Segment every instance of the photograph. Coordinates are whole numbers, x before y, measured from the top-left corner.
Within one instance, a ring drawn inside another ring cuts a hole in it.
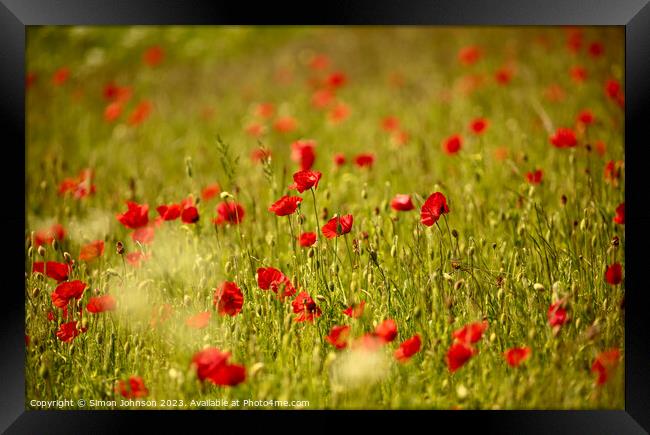
[[[626,410],[625,248],[626,26],[550,26],[92,25],[30,25],[25,28],[24,408],[34,410]]]

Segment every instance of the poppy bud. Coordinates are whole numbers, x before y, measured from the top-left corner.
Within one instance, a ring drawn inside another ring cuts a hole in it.
[[[67,252],[64,252],[63,254],[65,262],[67,263],[71,263],[72,261],[71,255]]]
[[[220,198],[224,200],[228,198],[234,198],[233,195],[226,191],[222,191],[220,194]]]
[[[327,218],[329,214],[328,209],[324,207],[321,214],[322,219],[327,219]]]
[[[317,295],[316,298],[318,300],[322,302],[325,302],[327,300],[325,296],[321,295]]]
[[[457,239],[458,237],[458,233],[456,229],[452,229],[451,233],[454,238]]]
[[[497,247],[497,243],[493,243],[492,246],[493,249],[496,249]]]
[[[38,250],[38,254],[42,257],[45,257],[46,251],[44,247],[43,246],[39,246]]]
[[[30,246],[27,251],[27,256],[30,257],[32,256],[33,252],[33,248],[34,247]]]
[[[308,256],[309,258],[313,258],[315,253],[315,250],[312,248],[310,248],[308,252]]]
[[[457,291],[463,288],[464,282],[464,280],[463,279],[459,279],[454,285],[454,290]]]
[[[125,251],[124,246],[122,243],[123,242],[118,241],[116,244],[116,251],[118,255],[123,255]]]
[[[250,376],[253,377],[258,373],[261,372],[264,367],[264,364],[260,362],[253,364],[250,369]]]
[[[39,295],[40,291],[41,290],[37,287],[38,288],[34,288],[32,292],[32,297],[35,298]]]
[[[618,236],[614,236],[611,241],[611,245],[615,247],[618,247],[619,245],[619,238]]]
[[[54,251],[57,251],[58,249],[58,243],[56,238],[54,238],[51,243],[51,245]]]
[[[545,291],[545,290],[544,286],[540,283],[535,283],[533,286],[534,290],[539,291]]]

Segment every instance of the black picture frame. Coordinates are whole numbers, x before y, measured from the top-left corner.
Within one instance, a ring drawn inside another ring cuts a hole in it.
[[[489,0],[485,1],[431,0],[413,0],[402,2],[386,0],[340,1],[294,4],[169,0],[48,0],[0,0],[0,98],[3,153],[6,160],[2,171],[4,204],[2,241],[7,254],[1,283],[0,378],[0,429],[9,433],[101,433],[130,431],[145,424],[152,432],[156,426],[195,431],[200,424],[220,431],[226,422],[240,429],[249,426],[264,428],[281,416],[285,430],[308,430],[312,427],[330,427],[333,432],[349,428],[335,421],[342,416],[351,421],[373,426],[395,421],[407,430],[416,430],[412,419],[422,419],[423,427],[435,429],[441,423],[460,431],[473,427],[484,432],[509,433],[599,433],[608,434],[647,433],[650,429],[650,343],[647,287],[643,277],[649,244],[650,203],[645,197],[647,151],[650,90],[650,9],[649,0]],[[329,412],[324,416],[314,411],[281,412],[217,411],[170,412],[166,411],[26,411],[24,404],[24,294],[21,290],[20,250],[24,248],[25,205],[20,195],[25,193],[18,180],[25,169],[25,26],[40,25],[74,25],[79,24],[283,24],[456,25],[619,25],[625,27],[626,41],[626,110],[625,127],[627,236],[626,240],[625,365],[625,411],[507,411],[363,412],[356,414],[347,411]]]

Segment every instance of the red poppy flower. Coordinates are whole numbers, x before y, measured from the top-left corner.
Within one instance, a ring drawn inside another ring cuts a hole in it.
[[[504,354],[505,359],[508,365],[512,367],[517,367],[523,362],[528,359],[531,354],[531,350],[530,347],[518,347],[520,348],[515,347],[507,350]]]
[[[34,244],[38,247],[42,245],[49,244],[53,242],[53,240],[61,241],[65,238],[66,232],[62,225],[58,224],[53,224],[52,226],[46,229],[42,229],[35,232],[34,237]]]
[[[150,326],[153,328],[169,319],[173,313],[173,307],[169,304],[161,304],[163,305],[156,306],[152,309],[152,313],[150,321]]]
[[[400,126],[400,123],[398,118],[394,116],[386,116],[388,117],[383,118],[381,122],[381,126],[383,130],[389,132],[398,130]]]
[[[470,344],[475,343],[480,340],[483,334],[488,327],[488,321],[483,321],[481,322],[475,322],[467,325],[453,332],[452,336],[456,341],[463,342]]]
[[[446,355],[446,360],[449,371],[453,373],[467,363],[471,357],[475,355],[476,351],[468,344],[464,342],[454,342],[449,349]]]
[[[213,222],[216,224],[221,224],[225,223],[234,224],[238,224],[242,222],[245,215],[245,211],[241,204],[233,202],[222,202],[218,204],[216,211],[217,211],[217,216]]]
[[[88,286],[87,284],[79,280],[75,280],[71,281],[63,282],[57,286],[51,296],[52,301],[54,305],[60,308],[66,307],[70,299],[80,299],[83,293]]]
[[[478,118],[473,120],[470,124],[470,129],[474,134],[479,135],[485,132],[489,125],[489,123],[487,119],[482,118]]]
[[[346,215],[340,217],[336,216],[329,220],[321,229],[324,236],[329,239],[345,234],[349,233],[351,231],[353,223],[353,215]]]
[[[531,184],[540,184],[542,181],[543,176],[543,172],[540,168],[531,172],[527,172],[526,176],[526,180]]]
[[[309,63],[310,68],[314,70],[323,70],[328,68],[330,63],[329,57],[327,55],[323,54],[315,54],[311,59]]]
[[[201,197],[203,201],[209,201],[221,192],[220,186],[216,183],[214,183],[207,186],[203,189],[201,193]]]
[[[70,321],[72,322],[62,323],[56,333],[56,337],[63,342],[70,342],[77,336],[81,333],[87,329],[77,329],[77,321]]]
[[[116,306],[116,302],[114,298],[110,295],[105,295],[96,297],[91,297],[86,307],[89,312],[94,313],[99,313],[107,311],[111,311],[115,310]]]
[[[347,347],[350,330],[350,326],[334,326],[331,330],[328,336],[324,338],[337,349],[342,349]]]
[[[456,134],[449,137],[443,141],[442,147],[444,152],[450,155],[456,154],[460,150],[462,146],[462,136],[457,134]]]
[[[262,136],[265,131],[265,127],[262,124],[255,122],[249,124],[245,127],[245,131],[248,135],[256,138]]]
[[[322,175],[320,172],[316,171],[302,170],[294,173],[293,177],[294,183],[288,186],[288,188],[293,190],[296,189],[299,193],[303,193],[303,192],[312,188],[317,188],[320,179]]]
[[[284,133],[290,132],[296,129],[297,123],[294,118],[289,116],[277,118],[273,125],[274,128],[277,132]]]
[[[582,111],[578,114],[577,121],[585,125],[589,125],[593,123],[595,119],[593,113],[588,109],[586,109]]]
[[[105,242],[102,240],[97,240],[87,244],[82,247],[79,255],[79,259],[83,261],[90,261],[103,255],[105,247]]]
[[[623,164],[621,161],[617,162],[613,161],[615,160],[611,160],[606,163],[604,170],[604,177],[605,181],[612,184],[616,186],[621,176],[621,168]]]
[[[302,202],[302,198],[298,196],[291,196],[285,195],[272,204],[267,210],[279,216],[285,216],[293,214],[297,210],[298,204]]]
[[[291,144],[291,159],[299,164],[302,171],[305,171],[311,169],[314,163],[315,159],[315,149],[316,143],[312,140],[299,140]]]
[[[620,82],[614,79],[608,79],[605,84],[605,93],[611,100],[616,102],[620,107],[624,107],[624,94]]]
[[[329,110],[328,114],[328,118],[331,123],[336,124],[341,122],[348,118],[350,114],[350,109],[348,105],[342,102],[338,102]]]
[[[496,71],[494,76],[497,83],[501,85],[506,85],[511,81],[513,74],[512,70],[510,68],[506,67],[502,67]]]
[[[391,206],[394,210],[399,211],[409,211],[414,209],[415,207],[413,203],[410,195],[406,194],[397,194],[391,201]]]
[[[344,310],[343,309],[343,313],[349,317],[354,318],[358,318],[362,316],[364,311],[365,303],[367,302],[363,301],[362,301],[358,304],[354,304]]]
[[[340,153],[338,153],[333,156],[333,158],[334,164],[338,167],[343,165],[346,163],[346,159],[344,154]]]
[[[566,44],[568,50],[573,53],[578,53],[582,47],[582,43],[583,33],[581,29],[577,28],[568,28],[566,36],[567,37]]]
[[[469,46],[461,48],[458,54],[458,61],[462,64],[466,66],[471,65],[477,62],[482,56],[482,50],[477,46]]]
[[[599,57],[603,54],[604,50],[604,46],[601,42],[595,41],[597,42],[592,42],[588,47],[588,51],[591,56],[595,58]]]
[[[280,270],[270,267],[266,268],[257,268],[257,280],[259,288],[263,290],[271,290],[276,294],[280,288],[281,291],[280,295],[283,297],[291,296],[295,294],[296,290],[288,277],[283,274]]]
[[[199,218],[199,214],[197,208],[194,206],[189,206],[185,208],[184,208],[181,214],[181,221],[187,224],[192,224],[198,222]]]
[[[347,81],[347,77],[345,73],[338,71],[330,74],[327,78],[327,82],[328,86],[329,86],[336,89],[345,85]]]
[[[580,66],[573,66],[570,70],[570,74],[572,79],[576,82],[580,83],[585,81],[588,77],[588,74],[586,69]]]
[[[195,354],[192,359],[192,364],[196,369],[198,378],[202,381],[208,380],[216,385],[227,386],[235,386],[245,381],[246,377],[245,366],[227,363],[231,356],[230,352],[223,352],[217,348],[207,348]]]
[[[399,348],[395,351],[394,355],[397,360],[401,362],[405,362],[409,360],[415,354],[420,351],[421,345],[421,341],[420,336],[417,334],[412,337],[406,340],[400,344]]]
[[[273,104],[269,102],[265,102],[263,103],[259,103],[255,108],[255,114],[260,117],[263,118],[268,118],[272,117],[275,112],[275,108]]]
[[[368,167],[370,168],[374,164],[375,158],[374,154],[366,153],[362,153],[364,154],[360,154],[355,157],[355,163],[358,167],[362,168],[364,167]]]
[[[391,135],[391,139],[393,143],[400,146],[404,145],[408,143],[410,137],[408,132],[404,131],[396,131]]]
[[[322,109],[330,105],[333,100],[335,96],[334,92],[331,89],[328,88],[324,89],[320,89],[314,92],[312,96],[311,102],[314,107]]]
[[[376,326],[374,333],[378,337],[385,343],[392,342],[396,338],[397,334],[397,326],[396,322],[392,319],[387,319],[383,321],[383,322]]]
[[[152,46],[145,51],[143,55],[143,62],[149,66],[154,67],[158,65],[163,61],[165,54],[164,50],[159,46]]]
[[[55,71],[52,77],[52,83],[56,86],[60,86],[64,84],[69,78],[70,76],[70,72],[69,68],[65,67],[61,67]]]
[[[595,145],[597,153],[601,156],[604,156],[607,148],[605,143],[602,141],[596,141]]]
[[[617,285],[621,283],[622,279],[622,274],[623,270],[620,263],[615,263],[608,266],[606,270],[605,277],[606,282],[611,285]]]
[[[76,178],[65,178],[59,185],[58,191],[59,195],[64,195],[68,193],[72,193],[74,198],[78,200],[95,193],[97,187],[92,182],[93,174],[91,169],[83,169]]]
[[[112,122],[116,120],[121,116],[123,109],[123,103],[118,101],[112,102],[105,107],[104,114],[104,119],[108,122]]]
[[[190,317],[186,321],[186,325],[192,328],[196,329],[200,329],[205,328],[208,324],[211,317],[211,311],[206,311]]]
[[[436,223],[442,214],[446,214],[450,212],[445,196],[439,192],[435,192],[427,198],[421,209],[421,223],[429,227]]]
[[[125,257],[126,261],[130,264],[137,267],[139,266],[141,261],[148,259],[151,255],[151,254],[144,255],[146,254],[144,254],[140,251],[137,251],[126,254]]]
[[[320,317],[322,313],[320,308],[316,304],[314,300],[310,297],[308,293],[303,291],[298,294],[293,302],[292,301],[293,312],[299,315],[295,319],[296,322],[304,322],[306,321],[313,322],[315,318]]]
[[[33,273],[37,273],[46,274],[48,277],[60,282],[67,280],[70,272],[71,272],[71,266],[65,263],[56,262],[52,261],[45,262],[34,262],[32,270]]]
[[[316,241],[317,237],[317,234],[313,232],[304,232],[306,233],[302,233],[299,237],[299,245],[302,247],[309,247],[313,245]]]
[[[552,102],[560,102],[564,100],[566,96],[566,91],[559,85],[554,83],[550,85],[545,89],[544,93],[544,97],[548,100]]]
[[[138,104],[130,114],[128,118],[128,125],[136,125],[140,124],[148,118],[151,112],[153,107],[152,103],[146,100],[143,100]]]
[[[623,225],[625,224],[625,204],[624,202],[617,206],[616,211],[616,215],[613,219],[614,222],[618,224]]]
[[[178,204],[170,204],[168,205],[162,205],[156,208],[156,209],[160,216],[164,221],[169,221],[177,219],[181,214],[181,206]]]
[[[154,228],[151,226],[146,226],[137,229],[131,233],[131,237],[134,242],[138,242],[142,244],[148,244],[152,242],[154,238],[155,232]]]
[[[261,148],[255,148],[251,153],[251,160],[255,163],[263,162],[271,158],[271,152],[269,149]]]
[[[577,144],[577,139],[574,131],[568,128],[558,128],[554,134],[550,137],[550,141],[552,145],[558,148],[562,148],[575,147]]]
[[[562,307],[563,301],[558,301],[550,305],[547,315],[548,321],[551,327],[561,326],[568,321],[568,317],[566,309]]]
[[[117,392],[127,399],[133,399],[146,397],[150,393],[146,387],[142,378],[138,376],[130,376],[127,383],[123,380],[118,381],[118,384],[116,388]]]
[[[591,367],[591,371],[598,374],[596,382],[597,385],[602,385],[606,383],[612,370],[618,365],[620,357],[620,352],[618,348],[613,348],[602,352],[597,355]]]
[[[226,315],[235,316],[241,311],[244,300],[242,292],[234,282],[228,282],[228,281],[221,284],[221,286],[216,289],[213,301],[218,310],[220,315]]]
[[[146,226],[148,223],[148,214],[149,208],[147,204],[141,205],[131,201],[127,201],[128,210],[122,214],[118,214],[117,217],[118,221],[128,228],[133,229],[137,229]]]

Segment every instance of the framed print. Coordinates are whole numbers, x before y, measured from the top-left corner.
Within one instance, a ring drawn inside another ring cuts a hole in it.
[[[309,427],[326,415],[325,425],[343,416],[361,424],[418,419],[498,433],[645,433],[650,426],[649,347],[644,276],[650,208],[645,197],[645,147],[648,92],[650,6],[639,0],[614,4],[569,2],[413,2],[407,6],[388,1],[333,5],[316,14],[306,9],[203,2],[3,2],[0,47],[5,142],[8,261],[7,274],[15,282],[22,267],[23,293],[8,281],[4,291],[2,429],[10,433],[115,432],[143,422],[164,426],[287,424]],[[20,242],[24,253],[22,266],[13,264]],[[13,187],[22,176],[25,189]]]

